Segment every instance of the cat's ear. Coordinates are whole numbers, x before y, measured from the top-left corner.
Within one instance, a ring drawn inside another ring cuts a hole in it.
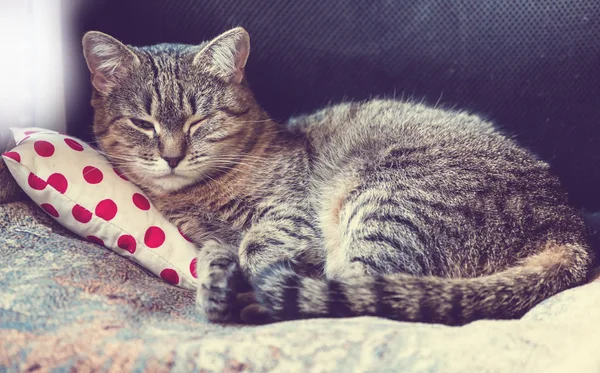
[[[92,85],[102,94],[108,94],[117,83],[121,79],[127,75],[135,66],[139,64],[139,59],[129,48],[114,38],[106,34],[95,31],[90,31],[85,34],[82,41],[83,47],[83,53],[92,76]]]
[[[250,51],[250,40],[249,35],[245,29],[239,27],[228,31],[215,38],[198,53],[195,56],[193,61],[194,65],[200,65],[218,77],[228,82],[239,84],[242,80],[244,76],[244,70]]]

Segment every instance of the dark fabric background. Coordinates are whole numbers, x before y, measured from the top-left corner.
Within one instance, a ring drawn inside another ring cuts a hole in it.
[[[600,208],[600,2],[596,0],[337,0],[270,1],[266,0],[86,0],[76,14],[72,51],[78,51],[79,39],[86,30],[95,29],[106,32],[127,43],[137,45],[161,42],[199,43],[237,25],[245,27],[251,35],[252,47],[247,73],[260,103],[277,119],[284,120],[291,114],[310,111],[331,102],[385,95],[408,98],[470,110],[492,119],[514,134],[519,141],[550,161],[568,189],[573,203],[592,210]],[[86,79],[76,79],[68,101],[69,133],[86,138],[90,134],[89,84],[83,59],[78,56],[69,76],[82,76]]]

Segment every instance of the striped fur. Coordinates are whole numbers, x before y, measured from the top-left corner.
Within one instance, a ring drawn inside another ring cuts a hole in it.
[[[0,204],[8,203],[10,202],[26,200],[28,197],[23,191],[14,179],[5,163],[3,158],[0,158],[0,185],[3,185],[0,189]],[[0,154],[8,151],[15,146],[15,142],[11,132],[8,128],[0,128]]]
[[[242,310],[243,319],[263,317],[265,312],[274,320],[328,316],[376,315],[395,319],[460,324],[482,318],[517,318],[544,298],[585,281],[590,260],[583,223],[546,165],[477,115],[386,99],[335,105],[310,115],[294,118],[286,125],[276,124],[257,104],[243,74],[250,44],[247,33],[238,27],[199,47],[167,44],[141,48],[126,46],[103,34],[92,32],[84,37],[84,49],[94,84],[95,134],[104,153],[149,195],[156,207],[198,244],[198,308],[209,320],[222,321],[238,316],[235,300],[247,280],[255,289],[257,302]]]
[[[258,301],[268,309],[275,320],[323,317],[379,316],[397,320],[460,325],[483,318],[502,319],[518,318],[539,302],[581,281],[586,275],[586,249],[582,246],[549,244],[545,250],[503,271],[481,277],[467,278],[448,278],[432,276],[417,276],[400,273],[382,275],[349,277],[343,280],[325,280],[299,276],[286,262],[274,263],[256,283]]]

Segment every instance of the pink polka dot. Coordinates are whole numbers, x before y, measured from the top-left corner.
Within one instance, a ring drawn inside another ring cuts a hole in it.
[[[64,175],[63,175],[59,173],[55,173],[49,176],[47,183],[50,185],[62,194],[64,194],[66,191],[68,187],[68,182]]]
[[[56,218],[60,217],[59,216],[59,214],[55,207],[50,204],[46,203],[42,204],[39,206],[50,215]]]
[[[90,221],[92,217],[92,213],[88,210],[78,204],[77,204],[73,207],[72,212],[72,214],[75,219],[79,222],[84,223],[84,224],[89,222]]]
[[[20,163],[21,159],[20,155],[16,152],[5,152],[7,153],[3,153],[2,156],[12,159],[15,161]]]
[[[17,144],[18,145],[24,142],[31,137],[29,136],[25,136],[24,138],[20,140]]]
[[[195,278],[198,278],[197,273],[197,258],[195,258],[191,261],[190,266],[190,271],[191,275]]]
[[[39,156],[44,157],[49,157],[53,155],[55,151],[54,147],[50,142],[42,140],[39,140],[34,143],[34,149]]]
[[[30,173],[28,179],[28,183],[31,188],[35,190],[43,190],[47,186],[47,182],[32,173]]]
[[[131,253],[132,254],[134,254],[136,250],[136,241],[134,237],[130,235],[123,235],[118,238],[117,245],[118,247]]]
[[[108,221],[112,220],[116,216],[118,209],[116,203],[110,199],[106,199],[99,202],[95,209],[95,214],[105,220]]]
[[[172,269],[168,268],[161,271],[160,276],[162,279],[171,284],[176,285],[179,283],[179,277],[176,271]]]
[[[185,234],[183,232],[180,228],[179,231],[179,232],[182,237],[189,242],[193,243],[193,241]]]
[[[138,193],[135,193],[132,198],[133,202],[135,206],[142,210],[146,211],[150,209],[150,203],[146,197]]]
[[[114,172],[121,178],[127,181],[128,181],[128,178],[123,175],[117,168],[113,168]]]
[[[95,167],[91,166],[86,166],[83,170],[83,176],[86,181],[87,182],[91,184],[96,184],[100,183],[103,179],[103,174],[100,170]]]
[[[86,237],[90,242],[103,246],[104,246],[104,241],[99,238],[95,236],[91,235]]]
[[[145,234],[144,241],[146,245],[150,248],[158,248],[164,243],[165,239],[165,235],[164,231],[160,228],[156,226],[151,226],[153,227],[148,228]]]
[[[29,135],[40,132],[36,130],[32,130],[34,131],[25,131],[24,134],[28,136]]]
[[[84,148],[83,147],[80,143],[74,140],[69,138],[65,138],[64,141],[70,148],[76,151],[83,151]]]

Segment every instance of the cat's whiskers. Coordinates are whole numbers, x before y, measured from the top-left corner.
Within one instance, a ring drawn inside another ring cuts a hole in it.
[[[109,159],[110,163],[115,166],[135,166],[150,167],[154,166],[155,162],[138,157],[132,156],[113,154],[109,154],[102,151],[97,151],[102,155]]]
[[[261,159],[254,159],[234,158],[217,158],[210,161],[211,162],[233,162],[239,164],[244,164],[242,163],[251,164],[268,165],[269,163],[268,161]]]
[[[219,158],[189,162],[188,165],[191,167],[199,165],[203,165],[207,164],[209,168],[213,165],[241,165],[249,167],[264,167],[270,163],[265,160],[260,158],[252,159],[246,159],[237,157],[225,158],[219,157]]]
[[[262,120],[258,120],[242,121],[237,121],[235,122],[245,124],[250,123],[259,123],[272,122],[272,119],[266,119]]]
[[[245,167],[249,169],[254,169],[258,166],[249,164],[236,162],[221,162],[219,163],[214,163],[213,162],[212,167],[218,167],[216,168],[226,169],[230,170],[236,167]]]
[[[106,152],[98,150],[98,153],[106,157],[111,159],[115,159],[131,161],[136,161],[140,158],[139,157],[126,155],[113,153],[110,154]]]

